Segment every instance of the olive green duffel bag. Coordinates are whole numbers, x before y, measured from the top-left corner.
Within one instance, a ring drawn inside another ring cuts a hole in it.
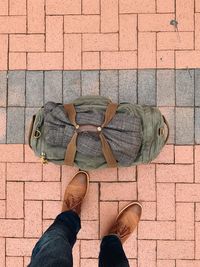
[[[62,165],[76,166],[83,170],[87,170],[108,167],[116,167],[129,166],[151,162],[160,152],[163,147],[166,143],[169,136],[169,129],[167,121],[157,108],[144,106],[128,103],[115,104],[105,97],[97,96],[85,96],[77,99],[72,103],[63,105],[58,103],[50,102],[46,103],[33,117],[29,137],[29,144],[37,156],[41,158],[43,163],[51,162]]]

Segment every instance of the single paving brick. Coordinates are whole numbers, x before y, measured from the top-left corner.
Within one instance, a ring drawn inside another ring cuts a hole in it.
[[[60,71],[47,71],[45,72],[44,95],[45,103],[49,101],[53,101],[55,102],[62,103],[62,72]]]
[[[160,106],[174,106],[175,104],[175,83],[174,74],[175,76],[174,70],[157,70],[157,105]]]
[[[0,229],[0,235],[3,237],[23,237],[23,220],[4,219],[0,219],[1,228]]]
[[[33,115],[36,114],[37,110],[38,112],[38,108],[26,108],[25,111],[25,143],[28,143],[28,138],[30,126],[32,119]]]
[[[37,239],[25,238],[7,238],[6,242],[6,255],[11,256],[31,256],[32,250],[35,245],[37,241]],[[16,227],[16,225],[12,225],[12,227]]]
[[[0,100],[0,107],[5,107],[7,104],[7,72],[5,71],[0,71],[0,97],[1,95]]]
[[[138,240],[138,260],[140,264],[141,267],[152,266],[150,267],[155,267],[156,265],[156,241],[154,240]]]
[[[43,72],[41,71],[27,71],[26,74],[26,106],[29,107],[39,107],[43,105]]]
[[[11,218],[14,219],[18,218],[23,218],[24,216],[23,205],[24,207],[24,201],[23,188],[24,186],[22,182],[21,183],[17,181],[18,182],[7,182],[7,186],[6,190],[7,194],[7,199],[6,214],[7,218]],[[16,193],[17,191],[17,195]]]
[[[194,220],[195,212],[194,203],[176,203],[176,239],[179,240],[194,240],[195,238]]]
[[[155,106],[156,104],[156,85],[155,80],[156,76],[155,74],[155,70],[140,70],[138,73],[138,103],[142,105],[146,105]]]
[[[169,220],[167,221],[173,220],[171,221],[175,220],[175,187],[174,183],[157,183],[157,220]]]
[[[42,201],[25,201],[24,205],[25,207],[25,219],[24,236],[27,237],[40,237],[42,233]]]
[[[194,104],[194,70],[189,69],[187,70],[176,70],[176,105],[179,106],[193,106]]]
[[[81,76],[80,71],[63,71],[63,102],[66,103],[73,101],[75,99],[81,95]]]
[[[5,143],[6,143],[6,108],[0,108],[0,144]]]
[[[8,74],[8,106],[25,106],[25,71],[9,71]]]
[[[137,103],[137,70],[119,70],[119,102],[126,102]]]
[[[196,267],[200,266],[200,260],[194,259],[196,260],[177,260],[176,263],[176,267]]]
[[[1,157],[0,158],[0,162],[23,162],[23,145],[21,144],[1,144],[0,147],[0,153]],[[1,172],[3,166],[4,165],[0,164],[0,173],[1,179],[3,176]],[[1,194],[1,189],[0,191],[0,196]],[[0,189],[2,188],[1,186]]]
[[[112,101],[117,103],[118,101],[118,78],[118,71],[116,70],[110,70],[108,71],[101,71],[100,74],[100,95],[110,98]]]
[[[81,74],[82,90],[82,94],[83,96],[88,95],[98,95],[99,93],[99,71],[82,71]]]
[[[99,222],[94,220],[92,221],[82,221],[81,223],[82,227],[79,233],[78,234],[77,238],[80,239],[89,239],[89,240],[93,239],[97,239],[100,237],[98,236]]]
[[[200,69],[195,69],[195,104],[196,106],[200,106]]]
[[[147,221],[141,221],[138,227],[138,235],[139,239],[151,239],[149,240],[156,239],[166,239],[170,240],[171,239],[175,239],[175,222],[173,221],[151,221],[153,222]]]
[[[195,108],[195,143],[200,144],[200,108]]]
[[[170,240],[171,241],[158,240],[157,245],[157,258],[160,259],[193,259],[194,257],[194,241],[184,241],[174,240],[176,241]]]
[[[176,144],[193,144],[194,142],[194,109],[192,108],[176,108]]]
[[[19,144],[24,143],[24,108],[20,107],[9,107],[7,113],[7,143],[17,143]]]

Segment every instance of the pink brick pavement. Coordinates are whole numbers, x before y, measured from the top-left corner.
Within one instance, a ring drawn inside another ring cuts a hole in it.
[[[138,69],[159,68],[163,69],[200,68],[200,0],[81,0],[0,0],[0,70],[85,70],[108,69]],[[114,219],[119,210],[132,200],[139,199],[143,205],[142,219],[137,230],[124,246],[132,267],[200,267],[200,146],[181,146],[167,145],[153,164],[130,168],[90,171],[91,181],[90,192],[84,204],[82,214],[82,228],[74,249],[74,267],[97,267],[100,239]],[[28,265],[32,249],[38,239],[60,211],[62,197],[66,186],[77,169],[50,165],[42,166],[26,145],[6,145],[0,144],[0,267],[23,267]],[[175,19],[178,23],[178,29],[169,23]]]
[[[143,214],[138,228],[124,246],[126,252],[129,259],[131,267],[163,266],[195,267],[200,266],[200,185],[199,181],[200,173],[200,146],[181,146],[167,145],[156,160],[149,165],[143,165],[128,168],[90,171],[91,182],[89,194],[83,206],[82,217],[82,229],[78,236],[78,241],[74,249],[74,267],[97,267],[100,239],[107,231],[119,210],[132,200],[139,200],[143,205]],[[29,261],[32,249],[38,239],[60,211],[62,199],[66,185],[77,170],[71,167],[61,167],[50,164],[42,166],[27,145],[0,145],[0,237],[0,266],[26,266]]]
[[[100,0],[22,0],[0,0],[0,70],[19,70],[23,69],[36,70],[50,70],[113,69],[178,68],[200,68],[200,7],[199,0]],[[175,18],[179,25],[176,27],[170,23]]]

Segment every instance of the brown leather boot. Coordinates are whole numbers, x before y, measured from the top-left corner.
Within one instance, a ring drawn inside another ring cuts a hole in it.
[[[83,201],[87,194],[89,186],[89,176],[87,172],[83,171],[78,171],[72,179],[71,181],[66,188],[64,198],[62,209],[62,212],[70,210],[72,210],[78,214],[79,215],[80,215],[81,209],[81,205]]]
[[[138,202],[133,202],[129,204],[124,208],[122,209],[118,215],[114,224],[110,230],[109,233],[109,235],[113,234],[118,236],[123,244],[129,237],[137,226],[139,222],[142,212],[142,205]]]

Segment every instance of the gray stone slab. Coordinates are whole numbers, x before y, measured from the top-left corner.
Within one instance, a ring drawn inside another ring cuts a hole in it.
[[[45,83],[44,81],[45,86],[44,95],[45,103],[49,101],[53,101],[58,103],[62,103],[62,71],[45,71]]]
[[[83,96],[88,95],[99,95],[99,71],[82,71],[81,74],[82,92],[82,94]]]
[[[194,104],[194,70],[189,69],[187,70],[176,70],[176,105],[179,106],[193,106]]]
[[[72,102],[74,99],[78,98],[81,94],[81,75],[80,71],[63,71],[63,102],[66,103]]]
[[[119,102],[126,102],[137,103],[137,71],[135,70],[119,70]]]
[[[175,73],[174,70],[157,70],[157,105],[160,106],[174,106],[175,104],[175,81],[174,77]]]
[[[195,142],[196,144],[200,144],[200,108],[196,108],[195,111]]]
[[[7,103],[7,72],[5,71],[0,71],[0,107],[6,107]]]
[[[6,108],[0,108],[0,144],[2,144],[6,143]]]
[[[142,105],[156,106],[156,71],[154,70],[139,70],[138,73],[138,103]]]
[[[37,113],[38,109],[39,108],[26,108],[25,111],[25,143],[28,143],[28,138],[30,126],[32,119],[33,115]]]
[[[176,144],[183,144],[181,145],[189,144],[193,144],[194,142],[194,108],[176,108]]]
[[[106,97],[110,98],[112,101],[118,103],[119,99],[118,100],[119,95],[118,94],[119,87],[118,78],[119,80],[118,73],[119,75],[118,70],[110,70],[106,71],[100,71],[100,95]]]
[[[9,71],[8,74],[8,106],[25,106],[25,71]]]
[[[200,69],[196,69],[195,72],[195,105],[200,107]]]
[[[24,143],[24,108],[20,107],[9,107],[7,112],[7,143],[17,143],[21,144]]]
[[[39,107],[43,105],[44,103],[43,83],[43,71],[27,71],[26,74],[26,106],[29,107]]]
[[[175,108],[173,107],[161,107],[159,108],[161,112],[165,117],[168,122],[170,129],[170,133],[168,141],[168,144],[174,144],[175,140]]]

